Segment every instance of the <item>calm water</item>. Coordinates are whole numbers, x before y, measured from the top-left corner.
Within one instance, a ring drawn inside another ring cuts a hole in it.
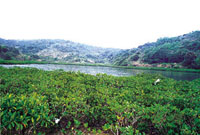
[[[105,73],[110,75],[119,76],[129,76],[138,74],[143,73],[152,73],[161,74],[164,76],[172,78],[176,80],[191,80],[195,79],[200,78],[200,73],[179,72],[169,71],[164,71],[146,70],[129,69],[119,68],[110,67],[92,66],[87,66],[69,65],[65,65],[47,64],[32,64],[8,65],[0,64],[0,66],[6,67],[8,68],[16,66],[19,67],[32,67],[45,70],[53,70],[62,69],[66,71],[75,71],[75,72],[79,71],[81,72],[90,74],[95,75],[98,73]]]

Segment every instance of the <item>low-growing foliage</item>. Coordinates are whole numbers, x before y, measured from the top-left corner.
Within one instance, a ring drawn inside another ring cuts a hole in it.
[[[63,70],[49,71],[45,71],[33,68],[6,68],[0,67],[0,82],[1,108],[0,112],[1,122],[1,128],[0,130],[2,134],[46,134],[58,132],[65,134],[99,134],[103,133],[110,134],[121,134],[125,135],[134,134],[138,135],[151,134],[183,134],[181,135],[190,134],[196,135],[200,133],[200,79],[192,81],[177,81],[158,75],[142,74],[129,77],[116,77],[104,74],[98,74],[95,76],[78,72],[64,72]],[[159,78],[161,81],[157,85],[153,85],[153,82]]]

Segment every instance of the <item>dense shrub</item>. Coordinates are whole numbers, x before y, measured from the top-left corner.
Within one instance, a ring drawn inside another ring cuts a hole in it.
[[[200,79],[195,80],[190,82],[186,81],[176,81],[159,75],[141,74],[136,76],[126,77],[116,77],[104,74],[98,74],[95,76],[82,73],[69,72],[65,72],[61,70],[51,71],[45,71],[32,68],[15,68],[7,69],[0,66],[0,73],[1,117],[1,134],[25,134],[44,133],[48,134],[52,132],[52,128],[56,132],[61,132],[67,134],[85,134],[92,133],[94,134],[103,132],[109,134],[147,134],[195,134],[200,134]],[[156,85],[151,85],[158,77],[162,81]],[[54,120],[60,119],[58,123]]]

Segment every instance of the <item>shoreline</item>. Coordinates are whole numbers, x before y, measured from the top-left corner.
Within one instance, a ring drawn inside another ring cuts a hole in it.
[[[95,64],[73,63],[68,63],[58,62],[60,63],[52,62],[47,62],[31,61],[24,61],[8,60],[0,60],[0,64],[14,64],[12,65],[19,64],[49,64],[66,65],[70,65],[87,66],[95,66],[110,67],[117,68],[132,69],[145,70],[149,70],[166,71],[183,72],[187,72],[200,73],[200,69],[192,69],[176,68],[172,68],[156,67],[143,67],[127,66],[117,66],[113,65],[99,64]]]

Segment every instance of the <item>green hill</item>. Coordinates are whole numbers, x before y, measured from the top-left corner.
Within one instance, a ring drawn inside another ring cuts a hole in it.
[[[13,60],[14,59],[15,60],[20,58],[20,54],[19,50],[13,47],[4,46],[0,45],[0,59],[9,60]]]
[[[126,65],[143,66],[158,66],[175,67],[179,67],[196,68],[196,69],[200,68],[200,31],[195,31],[181,36],[168,38],[161,38],[156,41],[157,42],[147,43],[137,48],[130,49],[121,51],[114,59],[113,62],[115,65],[128,66]]]
[[[195,31],[190,33],[175,37],[167,37],[158,39],[157,42],[147,43],[136,48],[124,50],[123,49],[105,48],[91,46],[66,40],[60,40],[56,39],[54,40],[50,39],[30,40],[10,40],[0,39],[0,45],[9,48],[6,53],[8,55],[5,55],[5,52],[1,53],[0,58],[3,59],[29,60],[33,60],[49,62],[56,62],[79,63],[92,63],[111,64],[119,66],[128,66],[151,67],[159,67],[182,68],[189,68],[200,69],[200,31]],[[12,52],[18,50],[17,55]]]
[[[120,49],[106,48],[96,47],[78,43],[72,42],[73,41],[59,40],[44,39],[36,40],[9,40],[1,39],[0,37],[0,45],[3,45],[7,47],[10,47],[18,49],[20,53],[24,55],[27,60],[34,60],[43,61],[58,62],[79,63],[101,63],[106,64],[110,63],[111,59],[120,51]]]

